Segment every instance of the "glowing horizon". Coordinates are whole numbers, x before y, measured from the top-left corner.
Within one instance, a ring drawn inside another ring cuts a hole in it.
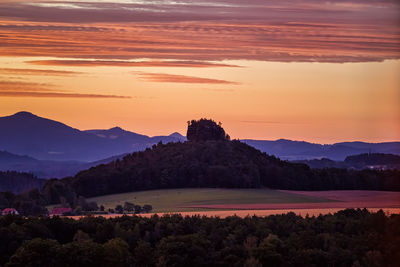
[[[109,128],[119,126],[127,130],[152,136],[175,132],[186,133],[186,121],[203,117],[220,121],[232,138],[276,140],[281,138],[322,143],[353,141],[379,142],[400,140],[400,34],[398,22],[400,15],[400,3],[392,0],[373,0],[366,3],[360,0],[341,0],[322,3],[316,0],[305,0],[284,2],[255,0],[248,3],[239,0],[169,1],[91,1],[7,0],[0,3],[0,116],[7,116],[24,110],[46,118],[56,120],[78,129]]]

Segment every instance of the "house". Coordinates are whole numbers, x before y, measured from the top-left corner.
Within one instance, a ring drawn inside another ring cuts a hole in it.
[[[51,210],[50,215],[51,216],[60,216],[67,215],[71,214],[72,210],[71,208],[59,207],[55,207]]]
[[[2,213],[3,216],[6,215],[12,214],[17,215],[19,214],[17,210],[13,208],[7,208],[3,210]]]

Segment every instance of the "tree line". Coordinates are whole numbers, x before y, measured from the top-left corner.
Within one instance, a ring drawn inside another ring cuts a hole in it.
[[[46,181],[45,179],[40,179],[30,173],[25,173],[14,171],[0,171],[0,192],[4,192],[9,191],[17,194],[18,193],[25,192],[35,188],[39,189],[44,185]]]
[[[223,219],[212,217],[183,217],[179,215],[145,218],[134,216],[123,216],[118,218],[108,219],[101,217],[86,217],[79,220],[56,217],[33,217],[27,218],[12,215],[0,217],[0,265],[5,266],[161,266],[351,266],[396,266],[400,260],[400,215],[387,216],[381,211],[372,214],[366,210],[347,209],[332,215],[321,215],[317,217],[300,217],[292,213],[263,217],[251,217],[241,218],[234,216]]]

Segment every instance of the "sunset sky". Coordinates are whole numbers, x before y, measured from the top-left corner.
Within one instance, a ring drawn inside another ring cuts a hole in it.
[[[149,135],[164,135],[177,131],[185,135],[186,121],[206,117],[222,122],[225,129],[233,138],[274,139],[284,138],[322,143],[359,140],[376,142],[400,140],[400,2],[396,0],[342,0],[332,1],[310,0],[252,0],[196,0],[155,1],[125,0],[0,0],[0,116],[7,116],[22,110],[59,121],[79,129],[108,128],[119,126],[127,130]]]

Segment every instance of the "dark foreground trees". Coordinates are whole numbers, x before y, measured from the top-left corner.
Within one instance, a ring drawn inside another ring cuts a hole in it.
[[[332,215],[302,218],[293,213],[262,218],[258,217],[229,217],[225,219],[200,217],[182,217],[178,215],[146,218],[126,216],[110,219],[88,217],[78,220],[63,218],[24,218],[17,216],[0,217],[0,265],[11,266],[396,266],[400,260],[400,215],[385,216],[383,212],[371,213],[365,210],[345,210]]]

